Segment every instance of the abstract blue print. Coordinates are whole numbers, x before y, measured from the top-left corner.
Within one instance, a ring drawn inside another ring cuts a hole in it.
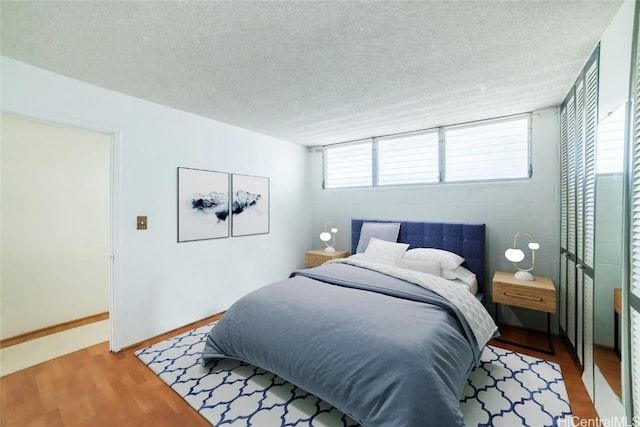
[[[179,167],[178,172],[178,242],[217,238],[229,236],[229,185],[230,179],[228,173]]]
[[[242,190],[236,190],[233,195],[233,202],[232,211],[234,215],[237,215],[252,207],[255,207],[258,202],[262,196],[261,194],[255,194]]]
[[[238,236],[260,234],[264,234],[269,232],[269,223],[270,219],[269,204],[269,178],[245,175],[233,174],[232,179],[232,193],[233,197],[231,210],[232,214],[232,236]]]
[[[228,193],[223,193],[212,191],[207,194],[203,194],[195,193],[192,197],[192,208],[201,212],[215,215],[218,219],[218,221],[225,221],[229,215],[228,198]]]

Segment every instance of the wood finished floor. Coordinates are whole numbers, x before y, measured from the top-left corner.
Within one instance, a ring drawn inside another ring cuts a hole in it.
[[[108,426],[209,426],[208,422],[203,418],[133,355],[136,350],[206,324],[218,318],[213,317],[184,327],[147,341],[116,354],[110,352],[106,342],[0,378],[0,427]],[[561,366],[574,415],[583,419],[595,419],[597,414],[580,379],[581,374],[563,343],[558,337],[553,337],[557,355],[552,356],[497,342],[490,342],[493,345],[555,362]],[[545,338],[543,334],[512,327],[501,327],[501,331],[508,339],[536,346],[544,346]]]

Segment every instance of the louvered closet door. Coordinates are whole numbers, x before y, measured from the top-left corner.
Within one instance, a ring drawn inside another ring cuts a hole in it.
[[[581,363],[589,367],[590,372],[586,375],[592,375],[593,339],[593,298],[595,215],[595,152],[597,117],[598,69],[599,48],[597,48],[562,105],[560,114],[561,134],[561,229],[560,322],[561,329],[574,347]]]
[[[576,289],[576,276],[575,272],[576,262],[576,190],[577,174],[575,147],[575,94],[572,90],[561,107],[561,129],[562,167],[563,191],[561,203],[563,216],[561,223],[561,251],[562,257],[561,268],[561,285],[565,284],[560,293],[565,299],[560,301],[561,311],[565,312],[564,325],[561,318],[561,326],[568,339],[575,348],[576,344],[576,304],[577,300]]]
[[[594,346],[593,342],[594,328],[594,279],[587,275],[584,275],[584,305],[585,309],[584,314],[584,357],[583,364],[584,368],[582,378],[584,384],[593,402],[594,400]]]
[[[584,310],[583,297],[583,287],[582,262],[584,254],[584,182],[585,178],[584,161],[584,147],[585,103],[584,76],[581,76],[576,84],[575,97],[575,138],[576,182],[575,186],[576,198],[576,265],[578,269],[576,279],[576,310],[578,314],[576,321],[576,339],[575,346],[580,362],[584,364],[583,339],[584,326],[583,317]]]
[[[594,395],[594,372],[593,349],[594,311],[594,276],[595,223],[596,153],[596,139],[598,115],[597,111],[598,99],[598,75],[599,57],[597,53],[585,74],[584,138],[583,153],[582,218],[583,228],[582,249],[579,253],[579,260],[581,267],[578,273],[582,275],[582,280],[583,322],[583,380],[592,399]]]
[[[567,278],[566,274],[568,266],[567,265],[568,260],[567,256],[568,240],[567,232],[568,228],[568,205],[567,201],[568,195],[568,157],[567,110],[565,105],[563,105],[560,112],[561,138],[561,224],[560,241],[561,245],[560,276],[560,284],[558,292],[559,298],[559,325],[561,334],[567,335]]]
[[[585,141],[584,137],[585,115],[585,102],[584,77],[580,77],[576,85],[575,96],[575,144],[574,153],[576,161],[576,184],[575,184],[576,198],[576,255],[579,260],[583,259],[584,250],[584,244],[583,240],[584,232],[584,199],[582,196],[584,193],[584,181],[585,177],[584,162],[584,147]]]
[[[585,96],[585,124],[583,157],[584,161],[583,167],[584,171],[583,188],[583,222],[584,226],[583,243],[583,249],[579,257],[585,267],[584,272],[593,279],[594,258],[595,246],[595,210],[596,188],[596,144],[598,113],[598,57],[596,57],[591,65],[588,69],[585,78],[586,89]]]
[[[636,16],[634,41],[635,49],[635,55],[633,83],[633,94],[631,130],[631,137],[626,147],[627,151],[625,170],[628,178],[626,190],[625,206],[631,217],[625,222],[625,238],[630,239],[626,242],[628,250],[628,257],[627,257],[629,292],[626,304],[623,308],[623,317],[625,312],[629,312],[630,324],[630,332],[628,336],[631,357],[629,370],[624,373],[630,373],[631,379],[630,402],[631,415],[637,420],[640,415],[640,35],[638,31],[640,16],[640,8],[636,7]]]

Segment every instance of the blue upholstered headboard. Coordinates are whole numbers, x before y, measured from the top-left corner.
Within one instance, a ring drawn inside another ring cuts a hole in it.
[[[485,224],[436,223],[432,222],[413,222],[405,221],[352,219],[351,224],[351,253],[355,253],[360,236],[361,227],[364,222],[392,222],[401,224],[399,233],[398,242],[409,243],[411,248],[428,247],[446,250],[462,256],[465,260],[463,266],[476,274],[478,285],[478,296],[481,300],[484,292],[485,274]]]

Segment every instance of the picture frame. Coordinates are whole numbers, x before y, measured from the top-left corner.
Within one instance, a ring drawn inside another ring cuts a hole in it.
[[[185,242],[229,237],[230,224],[231,220],[229,213],[230,178],[229,173],[182,167],[177,167],[177,174],[177,223],[177,242]]]
[[[268,177],[255,176],[238,174],[233,174],[232,179],[231,202],[231,226],[232,228],[231,235],[235,237],[240,236],[263,234],[269,233],[270,229],[270,181]]]

